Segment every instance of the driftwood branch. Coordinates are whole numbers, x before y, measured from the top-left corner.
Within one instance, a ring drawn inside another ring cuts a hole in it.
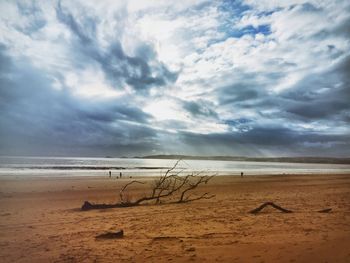
[[[86,211],[94,209],[100,209],[117,208],[129,207],[132,205],[119,203],[113,204],[97,204],[91,203],[87,201],[85,201],[81,208],[81,210]]]
[[[191,174],[184,176],[180,176],[183,170],[175,171],[180,161],[179,160],[161,176],[153,182],[150,194],[133,201],[126,198],[129,187],[134,184],[145,184],[145,182],[134,180],[123,186],[119,193],[120,203],[114,204],[92,204],[88,202],[84,203],[82,210],[101,209],[108,208],[136,206],[148,202],[154,202],[154,204],[159,204],[163,202],[170,203],[181,203],[190,202],[202,199],[209,199],[215,197],[215,196],[208,193],[203,194],[199,196],[190,198],[190,194],[201,184],[206,184],[215,176],[201,175],[201,171],[195,174]],[[174,199],[178,201],[170,201]]]
[[[264,203],[258,207],[250,211],[249,213],[256,214],[258,213],[267,206],[271,206],[276,209],[284,213],[291,213],[294,211],[289,210],[275,204],[276,203],[270,202],[266,202]],[[316,211],[316,212],[321,213],[328,213],[332,211],[332,208],[328,208],[324,209]]]
[[[127,200],[124,200],[124,192],[130,185],[138,183],[139,184],[145,184],[144,182],[136,181],[138,180],[134,180],[128,183],[121,189],[119,194],[121,203],[125,203],[129,202],[129,200],[125,201]]]
[[[184,200],[180,202],[179,201],[176,203],[183,203],[195,201],[202,199],[210,199],[215,197],[215,195],[209,195],[208,193],[204,193],[204,194],[198,197],[193,198],[189,198],[189,196]]]
[[[205,194],[201,197],[193,199],[189,199],[189,196],[185,197],[186,193],[193,190],[199,186],[201,184],[206,184],[215,176],[199,176],[195,182],[192,182],[188,179],[191,177],[197,177],[192,175],[191,176],[187,176],[185,180],[188,180],[184,183],[187,183],[187,187],[186,188],[182,190],[182,192],[178,201],[178,203],[185,202],[187,202],[202,199],[208,196]]]
[[[256,214],[266,207],[267,206],[271,206],[276,209],[284,213],[292,213],[292,211],[287,209],[283,208],[282,207],[277,205],[272,202],[266,202],[264,203],[258,207],[250,211],[250,213],[255,214]]]

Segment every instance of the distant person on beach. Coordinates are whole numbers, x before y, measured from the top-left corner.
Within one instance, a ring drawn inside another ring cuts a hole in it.
[[[122,178],[122,173],[121,171],[119,177]]]
[[[109,178],[111,178],[112,174],[111,175],[111,171],[109,171]]]
[[[241,176],[242,178],[244,173],[242,172],[241,172]]]

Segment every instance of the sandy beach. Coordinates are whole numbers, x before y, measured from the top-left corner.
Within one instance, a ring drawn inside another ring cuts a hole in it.
[[[350,262],[350,175],[318,175],[301,175],[247,176],[243,178],[235,176],[217,176],[207,184],[199,187],[197,192],[216,194],[215,198],[182,204],[144,205],[136,207],[86,211],[79,211],[85,199],[95,203],[112,203],[117,201],[120,188],[131,180],[90,177],[48,178],[1,178],[0,183],[0,262]],[[271,201],[285,208],[293,210],[293,213],[282,213],[270,207],[255,215],[248,212],[267,201]],[[101,240],[94,238],[99,234],[123,228],[124,237],[120,239]],[[136,196],[141,195],[149,189],[145,184],[133,187],[132,195]],[[326,208],[332,208],[331,213],[318,213],[317,211]],[[140,178],[141,181],[152,181],[152,178]]]

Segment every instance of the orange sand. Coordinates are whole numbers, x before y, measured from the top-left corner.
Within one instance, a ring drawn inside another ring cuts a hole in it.
[[[84,212],[78,211],[84,200],[111,203],[117,200],[118,189],[130,179],[90,178],[0,179],[0,262],[7,262],[350,262],[350,175],[284,175],[278,176],[217,177],[197,190],[216,194],[215,198],[191,203],[98,210]],[[269,207],[257,216],[247,212],[266,201],[271,201],[296,212],[289,214],[281,213]],[[124,229],[124,239],[108,240],[96,240],[95,236],[110,230]],[[322,214],[314,211],[330,207],[334,210],[330,213]],[[145,186],[140,185],[135,194],[146,192]]]

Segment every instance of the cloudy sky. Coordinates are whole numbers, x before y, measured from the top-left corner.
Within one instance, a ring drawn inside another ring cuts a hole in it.
[[[99,1],[12,1],[0,0],[0,155],[128,156],[152,154],[244,155],[249,156],[350,156],[350,2],[346,0],[303,0],[279,1],[267,0],[213,1],[196,0],[122,1],[107,0]]]

